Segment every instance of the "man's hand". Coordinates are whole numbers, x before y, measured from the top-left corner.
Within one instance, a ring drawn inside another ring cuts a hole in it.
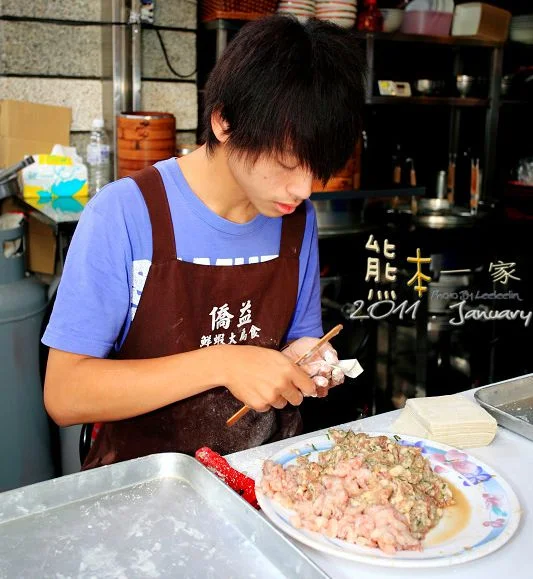
[[[224,385],[231,391],[234,396],[248,406],[259,412],[266,412],[272,407],[281,409],[289,403],[295,406],[300,405],[304,396],[317,396],[316,384],[303,369],[296,366],[285,356],[277,350],[247,345],[245,346],[226,346],[221,352],[220,370]]]

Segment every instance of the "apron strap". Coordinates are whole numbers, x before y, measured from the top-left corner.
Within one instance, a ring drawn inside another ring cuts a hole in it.
[[[279,257],[299,258],[306,224],[306,203],[302,202],[297,208],[295,212],[282,218],[282,225]]]
[[[161,175],[155,167],[151,166],[134,173],[131,177],[137,184],[142,194],[148,209],[151,225],[153,246],[152,263],[160,263],[175,260],[177,259],[174,231],[168,199]]]
[[[137,184],[142,194],[148,209],[152,230],[153,250],[152,263],[159,263],[177,259],[175,239],[170,209],[165,189],[161,175],[155,167],[151,166],[134,173],[131,177]],[[298,258],[300,253],[306,222],[306,212],[305,201],[298,206],[295,212],[282,218],[282,229],[279,256],[284,257]]]

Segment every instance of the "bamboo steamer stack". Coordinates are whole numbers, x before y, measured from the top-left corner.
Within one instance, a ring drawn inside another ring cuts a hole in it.
[[[360,138],[356,145],[354,153],[349,159],[344,167],[330,178],[324,186],[320,180],[313,180],[312,188],[313,192],[328,192],[337,191],[356,190],[360,188],[361,168],[361,154],[362,144]]]
[[[202,0],[200,3],[201,11],[200,16],[202,21],[206,22],[218,19],[253,20],[275,13],[278,2],[277,0]]]
[[[136,112],[124,112],[117,116],[117,154],[118,178],[126,177],[143,168],[152,165],[158,161],[173,157],[176,152],[176,120],[174,114],[161,112],[134,111]]]

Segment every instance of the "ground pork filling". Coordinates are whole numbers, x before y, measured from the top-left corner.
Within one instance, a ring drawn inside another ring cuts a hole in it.
[[[264,463],[261,489],[266,495],[295,512],[291,520],[293,525],[360,545],[379,548],[388,554],[401,550],[422,550],[421,541],[442,517],[443,508],[454,504],[451,489],[442,478],[433,472],[429,463],[417,447],[403,446],[384,436],[371,437],[365,434],[332,429],[328,436],[336,443],[332,449],[318,453],[318,462],[310,462],[307,457],[299,457],[295,464],[285,468],[269,460]]]

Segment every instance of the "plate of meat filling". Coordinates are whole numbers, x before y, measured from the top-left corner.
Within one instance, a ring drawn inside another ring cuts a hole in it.
[[[301,543],[331,555],[375,565],[395,567],[429,567],[446,566],[476,559],[495,551],[510,539],[518,527],[520,516],[519,502],[511,487],[490,467],[469,454],[440,443],[414,437],[380,433],[362,433],[349,430],[331,429],[328,433],[294,443],[265,461],[256,482],[257,499],[263,511],[276,526]]]

